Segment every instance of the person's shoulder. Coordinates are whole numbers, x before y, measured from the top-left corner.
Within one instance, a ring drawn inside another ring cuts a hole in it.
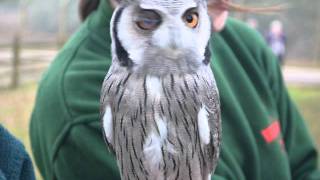
[[[65,120],[73,121],[79,116],[86,112],[87,113],[88,104],[97,104],[99,101],[100,88],[108,67],[110,64],[110,44],[108,44],[108,35],[106,30],[97,28],[91,29],[86,25],[90,22],[87,21],[69,40],[58,54],[43,77],[39,86],[36,107],[42,109],[36,112],[42,116],[48,113],[64,113],[65,115],[64,122]],[[48,107],[44,105],[49,103],[54,106]]]
[[[267,46],[266,43],[266,42],[262,34],[258,31],[257,30],[250,27],[244,22],[236,19],[234,18],[228,18],[225,30],[224,31],[230,36],[236,37],[241,40],[242,44],[256,49],[256,48],[260,47],[264,48]]]
[[[74,60],[78,50],[83,46],[83,42],[88,37],[86,27],[81,27],[78,32],[73,35],[58,53],[46,71],[43,75],[38,87],[36,99],[31,118],[30,131],[31,141],[38,147],[37,143],[45,143],[49,149],[45,149],[50,152],[57,147],[57,137],[62,136],[65,128],[69,127],[71,125],[72,117],[66,98],[65,89],[66,83],[65,79],[71,65]],[[42,136],[41,140],[37,137]]]
[[[45,71],[39,84],[36,101],[35,108],[41,108],[41,113],[46,114],[46,111],[56,110],[60,108],[64,108],[65,104],[62,104],[64,97],[63,98],[64,80],[65,76],[69,69],[70,65],[74,60],[78,49],[82,46],[83,42],[87,35],[85,28],[80,28],[80,30],[72,36],[64,46],[58,53],[46,71]],[[48,103],[49,102],[53,105],[51,108],[44,106],[43,105]]]
[[[256,66],[259,70],[265,71],[272,66],[273,67],[276,62],[270,49],[265,39],[260,32],[250,27],[245,23],[239,20],[233,18],[229,18],[225,28],[219,35],[227,46],[225,46],[236,55],[238,61],[257,64]]]
[[[31,118],[30,131],[31,138],[34,147],[38,147],[40,142],[46,144],[46,149],[50,154],[52,159],[63,142],[63,138],[75,127],[80,124],[83,124],[89,121],[99,121],[99,107],[100,91],[103,80],[110,63],[110,50],[109,35],[106,27],[91,26],[93,17],[91,15],[79,28],[79,30],[73,35],[59,52],[43,76],[39,85],[36,99]],[[37,138],[41,135],[41,139]]]
[[[107,58],[109,48],[105,38],[107,35],[102,36],[96,31],[107,33],[107,29],[90,29],[85,22],[79,29],[68,41],[59,52],[43,76],[38,88],[36,100],[31,117],[30,130],[30,136],[33,148],[37,159],[40,163],[41,169],[52,164],[46,164],[54,159],[59,151],[60,147],[64,145],[65,139],[69,137],[71,131],[79,128],[81,124],[84,124],[89,121],[99,121],[99,100],[101,85],[105,74],[107,70],[106,64],[109,62]]]

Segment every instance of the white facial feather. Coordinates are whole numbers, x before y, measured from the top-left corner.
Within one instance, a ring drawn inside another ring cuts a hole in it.
[[[210,18],[205,7],[201,6],[200,5],[200,10],[198,11],[203,12],[199,14],[199,18],[201,19],[200,24],[201,28],[199,28],[199,34],[201,34],[198,38],[196,42],[196,47],[201,55],[204,55],[207,44],[208,45],[207,43],[210,38],[211,34],[211,25]]]
[[[152,42],[153,44],[157,44],[158,47],[163,48],[167,48],[169,43],[170,43],[170,32],[168,28],[169,27],[164,26],[160,26],[159,29],[160,30],[155,31],[153,36],[152,38]]]
[[[118,23],[118,29],[117,27],[118,33],[118,37],[121,42],[122,45],[129,54],[130,60],[131,58],[134,62],[134,63],[138,65],[142,63],[143,57],[144,52],[145,54],[147,42],[146,44],[147,39],[142,37],[141,36],[140,34],[136,32],[134,26],[136,25],[133,21],[132,14],[135,8],[130,6],[123,10],[121,17]]]

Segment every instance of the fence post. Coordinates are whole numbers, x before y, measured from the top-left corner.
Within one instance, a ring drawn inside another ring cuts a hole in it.
[[[12,71],[11,84],[11,88],[14,89],[18,87],[19,83],[19,75],[20,57],[20,47],[21,49],[20,42],[20,36],[17,34],[15,34],[13,42],[12,51],[13,56],[12,61]]]
[[[58,26],[58,36],[57,43],[58,41],[58,46],[61,47],[63,46],[67,38],[67,30],[68,6],[70,2],[69,0],[60,0],[59,3],[59,9]]]

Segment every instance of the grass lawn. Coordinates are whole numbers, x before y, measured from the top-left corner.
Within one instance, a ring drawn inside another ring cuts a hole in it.
[[[16,90],[0,90],[0,123],[7,128],[19,139],[25,144],[27,150],[31,155],[30,142],[28,136],[28,128],[30,115],[34,102],[37,85],[33,84],[29,84],[31,85],[26,85]],[[319,119],[320,115],[320,87],[316,88],[290,87],[289,90],[292,97],[297,104],[305,118],[308,126],[319,148],[320,148],[320,123]],[[40,176],[37,172],[38,180]]]
[[[314,139],[317,145],[319,150],[320,150],[320,87],[314,88],[316,87],[290,87],[289,89],[291,97],[293,98],[304,117]]]

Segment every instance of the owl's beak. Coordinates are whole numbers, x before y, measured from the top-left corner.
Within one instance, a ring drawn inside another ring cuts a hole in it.
[[[174,27],[171,27],[170,30],[170,42],[169,46],[172,50],[176,51],[182,47],[183,46],[181,36],[181,32],[178,28]]]

